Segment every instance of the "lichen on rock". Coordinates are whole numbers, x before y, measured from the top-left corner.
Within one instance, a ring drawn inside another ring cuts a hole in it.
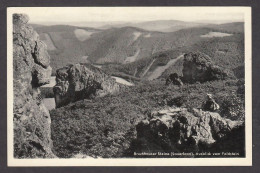
[[[34,31],[32,27],[27,24],[29,17],[24,14],[13,14],[13,83],[14,101],[13,105],[14,139],[14,157],[19,158],[34,158],[38,157],[43,158],[55,157],[52,151],[52,143],[50,131],[51,118],[48,111],[42,102],[40,92],[38,86],[49,83],[51,72],[51,67],[49,66],[50,60],[45,44],[39,40],[38,34]]]

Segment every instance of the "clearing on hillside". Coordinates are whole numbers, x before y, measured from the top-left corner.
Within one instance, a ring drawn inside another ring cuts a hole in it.
[[[220,32],[209,32],[208,34],[202,35],[200,36],[203,37],[209,38],[216,37],[224,37],[234,35],[232,34]]]
[[[74,32],[75,35],[79,41],[84,41],[91,37],[92,34],[96,32],[85,31],[87,30],[81,29],[75,29]]]

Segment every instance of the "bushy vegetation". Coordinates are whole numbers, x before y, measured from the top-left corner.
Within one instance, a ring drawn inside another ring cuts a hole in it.
[[[70,63],[74,63],[85,62],[86,60],[81,58],[84,56],[88,56],[88,60],[94,63],[103,63],[101,64],[110,63],[119,64],[123,63],[126,57],[132,56],[139,50],[141,51],[138,54],[137,59],[142,59],[147,57],[149,60],[140,61],[142,64],[136,63],[129,66],[130,70],[126,74],[139,76],[138,72],[141,73],[144,69],[151,61],[151,57],[157,53],[172,50],[176,51],[185,48],[191,48],[198,49],[202,52],[208,53],[207,50],[211,52],[210,56],[214,55],[215,58],[220,60],[227,57],[230,59],[236,59],[243,55],[236,52],[244,45],[239,43],[237,39],[243,40],[243,34],[227,29],[227,33],[234,33],[234,36],[219,38],[202,38],[201,35],[214,31],[220,31],[224,30],[215,26],[206,28],[204,27],[183,29],[172,33],[164,33],[147,31],[137,28],[129,27],[108,29],[103,31],[91,28],[86,28],[61,25],[56,26],[37,26],[36,30],[42,38],[44,34],[48,34],[57,50],[50,50],[48,51],[51,57],[51,66],[53,69],[53,74],[55,74],[56,69],[60,68]],[[84,41],[79,41],[74,34],[74,29],[84,29],[87,31],[96,31],[90,38]],[[156,61],[154,65],[150,68],[153,69],[158,65],[162,65],[167,63],[167,58],[160,61]],[[137,40],[133,41],[133,32],[139,32],[143,34]],[[233,65],[232,61],[226,65],[230,66]],[[148,34],[151,34],[151,37],[143,37]],[[229,24],[228,26],[223,26],[222,28],[230,28]],[[170,56],[168,60],[176,57]],[[118,69],[117,72],[119,72],[123,69]],[[224,44],[222,40],[226,40]],[[202,49],[207,49],[204,51],[200,50]],[[235,68],[238,64],[234,64]]]
[[[190,47],[190,51],[198,51],[202,52],[211,57],[212,61],[214,61],[216,65],[228,69],[233,69],[239,66],[244,64],[244,38],[243,34],[235,34],[232,36],[220,38],[211,38],[211,39],[198,42],[192,46]]]
[[[52,56],[51,65],[55,74],[56,69],[67,65],[87,61],[81,56],[89,56],[87,59],[93,63],[102,64],[102,69],[108,74],[124,78],[135,82],[136,86],[127,88],[121,92],[116,94],[90,100],[85,99],[54,110],[50,111],[52,121],[51,126],[54,151],[57,156],[63,158],[76,157],[78,154],[86,156],[97,157],[124,157],[132,142],[136,137],[136,132],[135,127],[137,123],[155,109],[160,109],[166,106],[174,106],[192,108],[200,108],[206,99],[206,94],[211,93],[220,107],[219,113],[226,118],[243,120],[244,116],[244,84],[243,77],[244,51],[244,42],[243,33],[226,30],[235,34],[229,37],[217,38],[202,38],[199,36],[212,31],[219,31],[213,28],[191,28],[182,30],[172,33],[167,33],[151,32],[151,37],[144,38],[140,37],[137,41],[129,42],[133,32],[137,28],[127,28],[115,28],[94,34],[93,37],[85,41],[81,42],[72,34],[65,34],[71,30],[65,32],[58,30],[53,33],[49,32],[50,36],[54,43],[57,50],[49,51],[51,58]],[[179,60],[172,66],[165,71],[159,79],[152,81],[148,81],[142,80],[146,77],[144,71],[148,73],[154,71],[157,67],[166,65],[169,61],[184,53],[193,52],[202,52],[209,56],[215,64],[234,73],[236,77],[225,80],[208,81],[203,83],[185,84],[183,86],[165,85],[165,79],[172,73],[176,73],[181,76],[183,60]],[[133,56],[139,47],[141,51],[137,61],[126,64],[122,64],[126,56]],[[53,93],[48,89],[41,89],[43,97],[53,97]],[[137,31],[148,33],[145,31],[137,29]]]
[[[244,120],[245,114],[245,104],[242,99],[235,94],[234,93],[230,95],[224,98],[224,99],[221,106],[221,114],[222,116],[232,120]]]
[[[54,98],[54,94],[53,89],[52,87],[40,87],[41,95],[42,98]]]
[[[114,74],[118,73],[130,75],[141,78],[144,78],[143,73],[152,62],[152,65],[148,72],[152,72],[159,66],[167,64],[169,60],[175,58],[183,53],[196,52],[202,52],[210,57],[214,64],[226,70],[229,76],[234,76],[234,74],[236,78],[243,78],[244,70],[244,42],[242,34],[238,33],[228,37],[218,38],[203,39],[196,42],[194,44],[182,47],[174,48],[170,50],[155,53],[155,54],[128,64],[111,64],[107,66],[103,66],[104,71]],[[182,69],[183,59],[179,59],[176,63],[164,71],[160,77],[165,79],[172,73],[176,73],[182,76]]]
[[[55,151],[57,156],[62,157],[71,157],[79,153],[94,157],[120,157],[124,156],[124,152],[129,148],[131,142],[136,136],[135,127],[136,123],[148,115],[152,110],[161,108],[165,106],[171,105],[200,108],[206,97],[206,93],[210,93],[214,95],[214,98],[219,105],[226,104],[227,97],[238,89],[236,80],[206,82],[202,84],[198,83],[190,85],[185,85],[181,87],[172,85],[168,86],[165,86],[165,81],[158,80],[151,82],[147,82],[141,83],[135,87],[126,88],[123,92],[113,95],[108,95],[104,97],[91,100],[87,100],[79,101],[61,108],[51,111],[52,125],[52,137]]]
[[[145,68],[146,67],[151,63],[152,59],[148,58],[144,58],[139,60],[138,60],[132,63],[126,64],[106,64],[102,66],[102,69],[107,73],[113,75],[117,73],[121,73],[129,75],[136,77],[140,77],[140,76],[142,72]]]
[[[245,69],[244,65],[240,65],[242,66],[239,66],[233,69],[234,74],[238,79],[242,79],[245,78]]]
[[[158,66],[162,66],[166,65],[169,61],[169,60],[177,58],[180,54],[181,53],[180,50],[166,50],[168,51],[158,52],[151,56],[141,59],[138,60],[132,63],[126,64],[113,64],[103,65],[102,68],[105,72],[110,74],[113,75],[121,73],[121,74],[125,74],[133,76],[139,78],[143,78],[145,75],[145,71],[150,72],[154,71]]]

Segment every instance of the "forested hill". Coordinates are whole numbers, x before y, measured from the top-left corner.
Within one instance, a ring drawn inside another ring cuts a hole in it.
[[[213,37],[217,39],[231,39],[243,31],[243,23],[229,23],[231,24],[213,25],[208,25],[204,27],[193,27],[179,30],[175,32],[165,32],[149,31],[134,27],[111,28],[103,30],[86,27],[80,27],[64,25],[45,26],[37,25],[36,30],[39,34],[41,39],[47,44],[48,51],[52,59],[51,61],[51,65],[53,69],[53,73],[55,73],[56,69],[71,63],[86,62],[90,62],[96,64],[130,64],[136,61],[146,61],[142,59],[150,58],[161,52],[174,50],[174,51],[184,47],[192,47],[196,44],[201,44],[201,42],[213,40]],[[228,36],[220,37],[208,36],[206,35],[212,32],[225,32]]]

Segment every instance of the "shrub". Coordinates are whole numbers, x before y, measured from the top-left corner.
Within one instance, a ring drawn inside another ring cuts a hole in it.
[[[41,94],[42,98],[54,98],[53,88],[51,87],[40,87]]]
[[[222,103],[221,108],[221,115],[232,120],[243,120],[245,115],[244,104],[240,97],[239,97],[234,94],[231,95],[226,97],[225,97]]]
[[[237,82],[238,89],[237,90],[237,94],[243,101],[245,98],[245,80],[243,79],[239,79]]]
[[[169,106],[173,106],[174,105],[178,107],[186,106],[185,105],[186,102],[187,104],[187,96],[185,95],[180,96],[174,97],[174,98],[167,101],[167,105]]]
[[[201,107],[201,104],[205,101],[207,92],[213,94],[214,98],[219,105],[228,111],[231,106],[227,106],[227,101],[223,102],[230,93],[237,90],[237,83],[233,81],[216,81],[186,85],[180,87],[172,85],[166,87],[163,82],[159,80],[147,81],[137,84],[133,87],[126,88],[120,93],[90,100],[84,100],[69,104],[69,105],[50,111],[52,122],[51,126],[52,132],[52,138],[55,152],[57,156],[67,158],[80,153],[92,157],[122,157],[127,150],[132,140],[135,139],[135,126],[137,122],[146,117],[149,113],[156,109],[160,109],[166,105],[172,106],[173,105],[195,108]],[[234,102],[233,106],[236,107],[237,102]],[[229,83],[229,85],[223,85],[223,83]],[[241,104],[243,104],[243,100],[241,100]],[[241,113],[244,113],[241,108]]]

